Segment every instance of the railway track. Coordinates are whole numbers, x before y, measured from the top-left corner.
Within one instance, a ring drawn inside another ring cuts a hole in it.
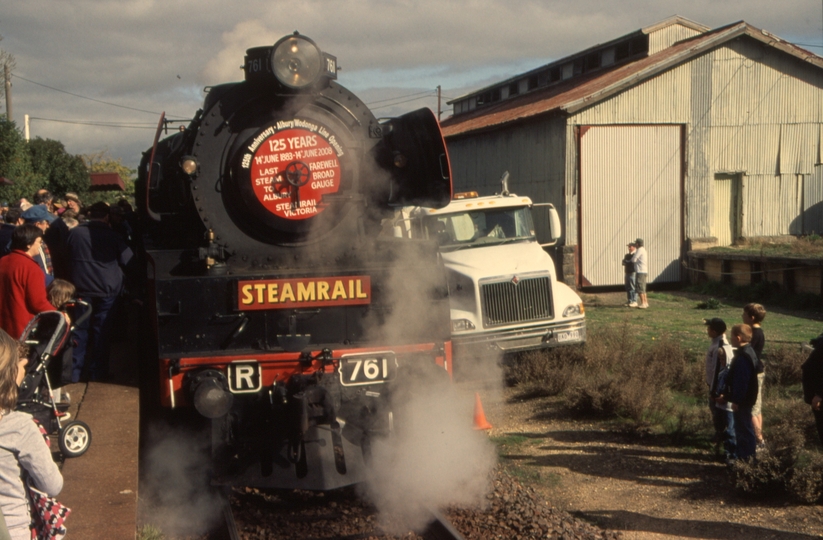
[[[432,520],[422,535],[426,540],[464,540],[464,538],[444,516],[439,512],[433,509],[428,509],[432,516]]]
[[[313,538],[317,539],[334,538],[349,540],[364,539],[395,538],[384,533],[372,518],[373,514],[368,506],[358,499],[340,498],[330,502],[330,510],[317,514],[318,506],[314,496],[325,499],[325,494],[303,494],[304,505],[296,504],[290,496],[284,494],[281,505],[269,505],[270,515],[266,515],[263,507],[253,502],[247,494],[236,497],[232,502],[231,490],[219,490],[217,494],[222,512],[221,525],[208,535],[208,540],[238,540],[270,538]],[[429,508],[423,508],[430,518],[430,524],[416,537],[426,540],[464,540],[463,536],[440,511]],[[249,513],[249,506],[256,507]],[[240,516],[235,518],[236,511]],[[330,525],[334,521],[339,523]]]

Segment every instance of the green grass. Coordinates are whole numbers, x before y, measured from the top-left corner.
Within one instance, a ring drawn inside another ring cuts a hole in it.
[[[165,540],[165,535],[161,531],[152,525],[147,524],[139,528],[137,534],[137,540]]]
[[[823,238],[815,234],[809,236],[796,238],[792,241],[780,242],[765,240],[750,240],[731,246],[713,247],[706,250],[715,253],[727,253],[762,256],[767,257],[793,257],[818,259],[823,257]]]
[[[508,435],[496,436],[491,437],[492,442],[501,448],[511,449],[511,448],[520,446],[531,441],[529,437],[519,435],[507,434]]]
[[[582,417],[600,424],[599,428],[637,435],[637,440],[669,445],[690,453],[714,453],[710,415],[706,401],[703,360],[710,342],[702,319],[720,317],[730,326],[742,322],[742,306],[753,299],[715,296],[720,302],[706,302],[711,297],[683,292],[649,292],[650,310],[631,309],[615,304],[614,293],[585,294],[588,342],[581,349],[561,348],[520,354],[507,366],[506,381],[529,393],[533,387],[546,389],[545,397],[554,401],[569,418]],[[823,499],[823,461],[809,408],[802,400],[800,385],[801,367],[807,356],[800,346],[819,334],[823,328],[819,314],[766,304],[767,314],[763,324],[766,341],[766,380],[763,403],[764,434],[769,450],[761,465],[734,471],[736,485],[750,494],[765,494],[811,503]],[[517,435],[493,438],[507,467],[524,467],[517,455],[540,441]],[[548,485],[556,479],[541,476],[533,481]],[[528,480],[527,470],[515,473]]]
[[[703,319],[717,317],[723,319],[729,328],[733,325],[742,322],[742,308],[747,302],[721,299],[719,309],[698,309],[698,304],[706,299],[689,298],[684,295],[660,292],[648,292],[650,308],[646,310],[631,309],[620,306],[607,306],[597,301],[597,294],[587,295],[586,308],[587,323],[591,329],[625,325],[641,344],[646,343],[650,344],[665,337],[678,342],[687,350],[698,358],[702,358],[709,344]],[[766,303],[767,315],[762,325],[766,338],[766,351],[778,345],[799,346],[820,334],[823,329],[823,322],[816,320],[817,314],[790,312],[781,308],[772,309]]]

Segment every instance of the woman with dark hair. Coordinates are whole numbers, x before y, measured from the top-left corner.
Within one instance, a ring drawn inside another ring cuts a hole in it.
[[[29,414],[13,410],[17,400],[18,387],[25,374],[26,357],[18,357],[18,343],[0,329],[0,507],[12,540],[30,540],[31,511],[28,500],[27,489],[23,479],[27,476],[34,487],[54,497],[62,490],[63,479],[40,430]]]
[[[0,322],[0,327],[16,339],[21,336],[26,326],[37,313],[56,309],[48,300],[46,294],[45,276],[33,258],[39,251],[42,240],[43,232],[34,224],[25,224],[17,227],[12,235],[11,252],[0,260]]]

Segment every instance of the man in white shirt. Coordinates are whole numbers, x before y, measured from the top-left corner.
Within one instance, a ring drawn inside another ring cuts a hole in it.
[[[637,248],[631,260],[635,264],[637,294],[639,299],[638,308],[645,309],[649,307],[647,300],[646,288],[648,273],[647,254],[644,246],[644,242],[642,238],[637,238],[634,243]]]

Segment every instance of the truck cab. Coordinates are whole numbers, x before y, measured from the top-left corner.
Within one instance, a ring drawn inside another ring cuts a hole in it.
[[[447,270],[450,296],[452,342],[456,359],[522,351],[583,343],[587,337],[583,301],[569,286],[557,280],[554,261],[542,246],[553,245],[560,237],[560,219],[552,205],[534,205],[530,198],[508,193],[504,186],[503,194],[481,197],[474,192],[456,194],[453,200],[444,208],[403,207],[393,224],[393,235],[411,238],[428,238],[436,241]],[[552,242],[542,245],[538,243],[532,216],[532,210],[548,212]]]

